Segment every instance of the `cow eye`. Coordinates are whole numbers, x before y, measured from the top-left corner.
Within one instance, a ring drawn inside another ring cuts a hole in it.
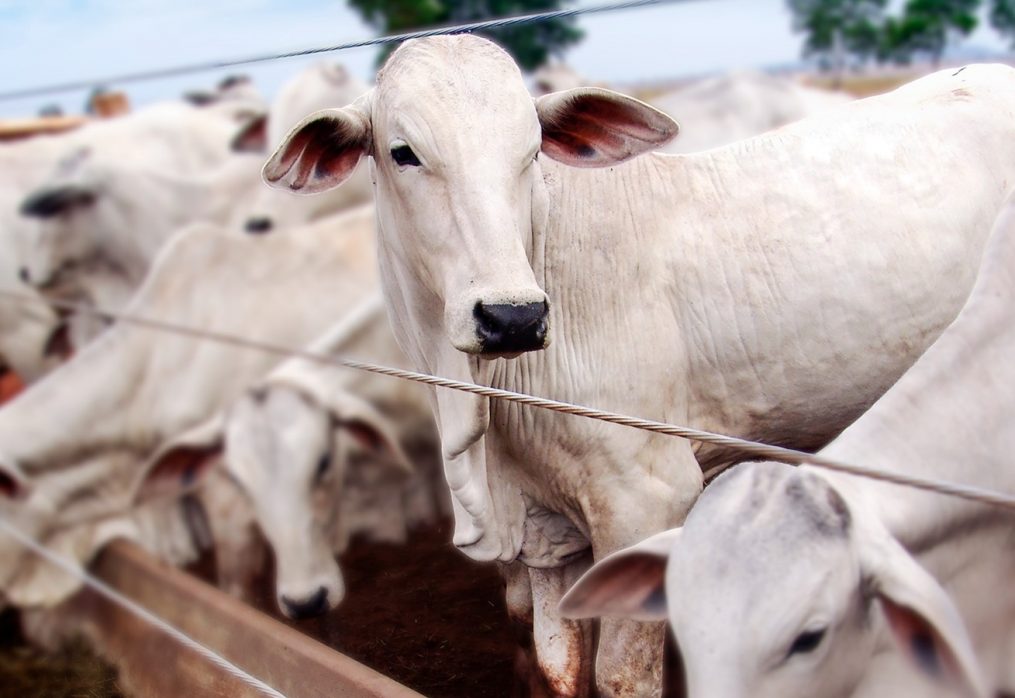
[[[407,144],[402,143],[393,146],[390,151],[393,159],[397,165],[401,167],[412,166],[420,166],[421,164],[417,156]]]
[[[826,633],[826,629],[822,628],[817,630],[805,631],[798,635],[790,647],[787,657],[798,654],[806,654],[815,650],[821,643]]]
[[[320,480],[328,471],[330,467],[332,458],[331,457],[331,452],[329,451],[323,454],[318,462],[315,474],[315,480]]]

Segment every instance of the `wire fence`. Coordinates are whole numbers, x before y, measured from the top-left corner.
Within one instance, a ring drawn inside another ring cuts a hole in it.
[[[10,522],[5,517],[0,517],[0,530],[16,540],[27,549],[81,582],[111,602],[125,609],[154,628],[168,635],[184,646],[196,652],[234,677],[265,695],[274,698],[286,698],[285,695],[242,669],[166,621],[88,572],[75,562],[51,550]]]
[[[749,456],[798,465],[805,464],[852,475],[958,498],[1015,511],[1015,497],[986,489],[829,459],[820,455],[685,426],[677,425],[492,387],[341,357],[186,325],[60,300],[46,301],[36,296],[0,289],[0,300],[23,303],[47,303],[64,312],[79,312],[112,322],[122,322],[198,340],[216,342],[241,348],[269,353],[286,359],[299,358],[321,364],[359,370],[551,411],[600,421],[668,436],[672,436],[734,450]],[[705,473],[705,479],[714,478],[730,465],[721,465]]]
[[[49,301],[52,306],[65,311],[83,313],[200,340],[218,342],[241,348],[271,353],[283,358],[300,358],[323,364],[350,368],[518,404],[731,449],[748,456],[817,467],[1015,511],[1015,497],[985,489],[828,459],[818,455],[730,436],[550,399],[336,356],[332,356],[199,328],[63,301]],[[591,6],[507,17],[370,38],[318,47],[166,67],[159,69],[118,74],[0,92],[0,102],[89,89],[97,85],[128,84],[213,70],[393,43],[439,35],[487,31],[556,19],[695,1],[691,0],[628,0]],[[77,564],[57,554],[0,517],[0,528],[27,548],[104,596],[267,696],[280,697],[284,695],[243,670],[87,572]],[[16,303],[46,302],[35,296],[0,289],[0,300]],[[725,466],[705,472],[706,480],[715,477]]]
[[[216,60],[149,70],[76,80],[29,88],[0,91],[0,102],[91,89],[99,85],[127,84],[292,58],[309,56],[394,43],[434,36],[488,31],[559,19],[663,5],[693,2],[702,0],[625,0],[616,2],[585,7],[528,14],[419,30],[351,41],[332,45],[229,59]]]

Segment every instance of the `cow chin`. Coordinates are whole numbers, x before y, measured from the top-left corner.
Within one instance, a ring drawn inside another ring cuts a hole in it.
[[[478,294],[472,295],[463,302],[448,307],[445,318],[451,343],[457,350],[489,360],[500,358],[513,359],[524,353],[543,350],[550,344],[549,303],[540,289],[522,291]]]

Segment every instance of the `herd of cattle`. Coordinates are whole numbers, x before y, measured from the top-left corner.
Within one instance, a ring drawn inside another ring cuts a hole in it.
[[[530,628],[544,690],[556,696],[652,696],[661,692],[664,623],[673,630],[691,697],[993,695],[1015,691],[1013,624],[1014,523],[1002,509],[814,469],[766,463],[740,464],[703,491],[703,470],[745,460],[735,451],[446,390],[99,318],[89,306],[320,353],[341,355],[802,449],[882,469],[1012,491],[1004,457],[1015,451],[1015,363],[1015,204],[1005,203],[1015,184],[1015,68],[987,64],[940,72],[861,102],[765,75],[743,74],[700,81],[647,103],[589,86],[558,66],[539,75],[531,92],[508,54],[477,36],[449,36],[407,42],[393,53],[369,89],[332,64],[298,74],[267,106],[247,81],[229,80],[218,92],[0,148],[0,293],[0,310],[0,357],[30,385],[0,411],[0,515],[59,552],[85,563],[111,538],[130,537],[176,565],[213,546],[220,585],[239,596],[273,553],[279,609],[292,619],[321,614],[341,603],[345,588],[336,559],[354,535],[398,543],[413,526],[454,516],[454,545],[473,559],[502,563],[509,613]],[[29,618],[74,593],[78,582],[0,536],[0,591]]]

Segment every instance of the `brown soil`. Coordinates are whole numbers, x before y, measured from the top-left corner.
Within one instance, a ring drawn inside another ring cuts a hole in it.
[[[357,542],[340,559],[348,594],[340,607],[324,618],[298,622],[281,620],[430,698],[499,698],[531,696],[530,677],[515,673],[520,647],[518,630],[509,620],[504,603],[504,585],[495,565],[476,563],[457,551],[451,543],[451,522],[415,532],[405,546]],[[665,695],[675,698],[681,696],[682,675],[672,643],[667,644],[666,671],[669,687]],[[258,607],[281,619],[272,594],[272,573],[269,569],[259,585],[262,598]]]
[[[0,698],[122,698],[123,694],[118,687],[116,670],[101,660],[80,640],[68,643],[57,652],[51,654],[27,645],[20,632],[16,613],[11,611],[0,613]]]
[[[326,618],[292,623],[298,629],[432,698],[498,697],[512,695],[515,635],[503,604],[503,584],[495,566],[474,563],[451,546],[451,527],[446,524],[414,533],[406,546],[354,543],[341,560],[348,592],[343,604]],[[279,615],[271,601],[272,614]]]

